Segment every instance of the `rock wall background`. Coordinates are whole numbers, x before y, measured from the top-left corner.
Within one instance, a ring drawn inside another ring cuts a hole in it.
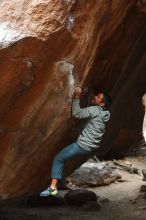
[[[145,142],[146,142],[146,92],[143,97],[143,101],[142,99],[144,107],[145,108],[145,112],[143,124],[143,134]]]
[[[126,151],[139,146],[143,137],[142,136],[142,124],[144,116],[144,108],[142,104],[142,97],[145,92],[146,74],[146,57],[145,53],[146,49],[146,42],[145,38],[146,34],[146,30],[144,22],[146,18],[144,13],[139,13],[139,11],[133,9],[125,18],[122,23],[116,31],[114,35],[103,45],[102,49],[97,52],[95,65],[93,68],[94,79],[93,82],[95,87],[102,88],[108,88],[111,92],[113,100],[113,103],[111,107],[112,119],[109,123],[101,151],[105,153],[107,148],[107,157],[119,156],[124,155]],[[99,70],[101,74],[100,75],[96,74],[96,64]]]
[[[145,27],[146,15],[145,1],[114,0],[110,1],[106,0],[97,1],[93,0],[83,0],[79,1],[75,0],[24,0],[20,1],[16,0],[1,0],[0,5],[0,121],[0,194],[2,198],[5,198],[26,193],[30,194],[37,191],[47,183],[49,178],[52,160],[55,154],[67,144],[73,141],[78,129],[78,122],[71,118],[70,108],[74,87],[80,83],[84,88],[91,87],[102,89],[106,87],[113,99],[113,104],[111,110],[111,120],[108,126],[100,153],[104,155],[107,151],[111,151],[107,155],[118,154],[122,154],[134,145],[141,139],[142,127],[142,122],[144,110],[141,104],[141,98],[145,90],[146,79],[145,74],[145,61],[146,31]],[[66,169],[66,173],[70,173],[78,164],[75,160],[70,162]]]

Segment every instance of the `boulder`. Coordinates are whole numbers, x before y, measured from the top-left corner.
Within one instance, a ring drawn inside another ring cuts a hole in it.
[[[88,187],[107,185],[115,181],[120,178],[121,178],[121,175],[117,173],[116,169],[111,166],[110,165],[110,164],[103,162],[98,163],[94,162],[86,162],[72,173],[67,179],[68,179],[69,183],[77,186]]]
[[[145,74],[146,18],[145,1],[113,0],[111,1],[79,0],[29,0],[0,0],[0,107],[0,196],[4,199],[25,194],[29,195],[38,192],[43,187],[48,184],[48,179],[50,175],[53,157],[65,146],[75,140],[80,129],[79,122],[71,118],[71,109],[70,109],[74,87],[80,84],[86,92],[90,88],[94,89],[99,88],[100,90],[106,88],[112,97],[113,103],[111,109],[111,119],[107,127],[106,133],[104,137],[103,143],[98,153],[104,156],[122,155],[130,148],[138,145],[141,138],[144,109],[141,104],[141,99],[145,91],[146,79]],[[65,171],[66,176],[79,166],[83,161],[71,160]]]

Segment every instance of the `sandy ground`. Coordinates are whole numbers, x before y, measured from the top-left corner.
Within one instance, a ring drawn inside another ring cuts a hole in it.
[[[96,211],[83,210],[79,207],[65,205],[61,206],[35,207],[31,208],[0,208],[0,220],[93,220],[97,219],[104,220],[146,220],[146,199],[143,199],[144,193],[140,193],[140,189],[141,185],[146,185],[146,181],[142,181],[142,176],[135,174],[130,174],[124,171],[119,170],[118,172],[121,173],[124,182],[119,182],[113,183],[108,186],[99,187],[93,188],[87,188],[93,191],[99,196],[101,200],[108,197],[108,201],[101,202],[101,209]],[[146,158],[142,157],[130,157],[125,160],[131,161],[133,165],[141,169],[146,168]],[[60,190],[60,194],[65,192],[61,191]]]

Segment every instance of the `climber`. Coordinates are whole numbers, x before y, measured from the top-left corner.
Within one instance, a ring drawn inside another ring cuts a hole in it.
[[[101,143],[102,137],[105,131],[105,123],[109,120],[110,116],[110,114],[108,108],[109,107],[111,103],[111,99],[107,94],[102,92],[95,94],[94,95],[92,101],[92,106],[84,108],[80,108],[80,98],[82,91],[80,87],[76,87],[72,103],[72,116],[79,119],[87,119],[86,123],[82,131],[77,140],[77,142],[71,144],[59,152],[55,157],[53,161],[51,173],[51,176],[52,180],[50,186],[42,192],[39,195],[43,197],[51,195],[56,195],[57,193],[57,184],[60,179],[62,179],[62,174],[64,166],[64,163],[71,158],[77,155],[88,155],[99,147],[100,143]]]

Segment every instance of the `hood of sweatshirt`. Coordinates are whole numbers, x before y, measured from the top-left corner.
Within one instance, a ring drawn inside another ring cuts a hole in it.
[[[107,110],[100,108],[101,111],[99,112],[101,112],[102,120],[105,122],[109,121],[110,117],[110,113],[109,110],[105,109]]]

